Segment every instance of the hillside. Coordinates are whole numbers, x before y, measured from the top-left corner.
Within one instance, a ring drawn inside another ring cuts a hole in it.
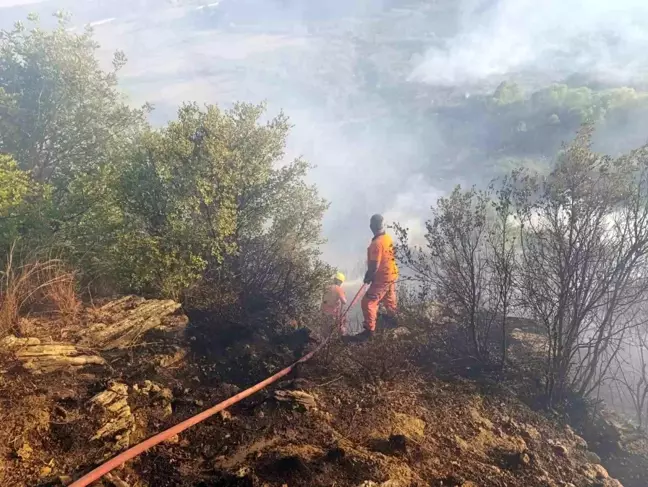
[[[64,486],[111,456],[273,374],[315,348],[322,322],[321,295],[334,278],[350,297],[366,281],[365,315],[385,295],[401,326],[365,344],[336,340],[286,379],[141,456],[104,480],[116,487],[246,485],[420,485],[474,487],[645,487],[648,469],[648,150],[644,133],[648,116],[648,6],[627,0],[612,5],[572,0],[538,9],[530,0],[373,0],[314,2],[307,0],[135,0],[0,0],[0,417],[0,485]],[[383,270],[398,263],[397,300]],[[361,315],[355,308],[348,317],[359,332]],[[626,413],[636,428],[606,409]]]
[[[104,480],[104,486],[299,486],[303,485],[382,486],[543,487],[619,487],[573,429],[531,410],[508,385],[486,375],[460,376],[450,372],[441,345],[418,328],[385,331],[373,343],[345,345],[337,341],[292,376],[141,456]],[[132,297],[85,309],[77,323],[65,325],[43,319],[23,320],[22,326],[33,325],[25,337],[2,339],[2,373],[0,380],[2,403],[2,486],[43,486],[65,485],[109,456],[230,396],[288,363],[312,346],[305,328],[274,333],[259,323],[236,324],[196,314],[190,321],[173,301],[148,301]],[[633,478],[637,472],[613,462],[611,466],[626,487],[640,487],[643,477]]]

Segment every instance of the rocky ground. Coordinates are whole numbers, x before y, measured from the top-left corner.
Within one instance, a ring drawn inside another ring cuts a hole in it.
[[[344,344],[338,340],[282,382],[157,447],[105,478],[104,486],[309,486],[614,487],[645,487],[648,476],[642,442],[635,439],[632,451],[618,438],[602,435],[611,422],[590,429],[584,421],[575,430],[526,406],[507,381],[486,375],[449,374],[440,361],[442,347],[409,328],[386,331],[370,344]],[[28,336],[3,338],[0,347],[0,486],[63,486],[114,454],[226,398],[286,365],[313,346],[306,329],[279,329],[258,322],[251,324],[193,312],[188,319],[176,303],[130,297],[85,310],[79,320],[66,324],[35,318],[21,326]],[[603,460],[589,448],[606,452]]]

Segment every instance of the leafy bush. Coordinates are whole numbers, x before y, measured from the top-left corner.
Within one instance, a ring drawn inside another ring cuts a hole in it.
[[[66,18],[59,16],[59,26],[52,31],[40,29],[36,18],[0,34],[0,155],[0,196],[0,243],[7,248],[16,238],[33,249],[51,248],[79,268],[82,281],[106,292],[135,292],[158,296],[232,295],[249,302],[256,300],[282,313],[297,314],[310,307],[329,268],[319,261],[320,222],[327,205],[304,180],[309,166],[303,161],[283,162],[285,143],[291,126],[283,113],[263,123],[264,105],[238,104],[228,110],[188,103],[179,108],[177,118],[158,130],[151,127],[144,118],[149,107],[131,109],[117,87],[117,73],[126,61],[122,53],[115,54],[112,71],[101,70],[91,29],[79,35],[68,31]]]
[[[495,192],[462,191],[459,187],[449,196],[439,200],[427,225],[424,247],[410,247],[406,229],[400,229],[399,258],[437,301],[453,310],[470,340],[472,353],[482,360],[492,360],[488,346],[491,327],[497,322],[503,331],[502,353],[506,351],[507,316],[514,311],[534,320],[544,332],[546,340],[545,392],[550,403],[573,393],[583,396],[591,395],[606,381],[619,354],[627,345],[633,331],[646,322],[641,318],[648,304],[648,284],[645,279],[648,264],[648,146],[616,159],[591,151],[591,127],[586,127],[558,157],[548,175],[526,170],[516,170],[494,186]]]

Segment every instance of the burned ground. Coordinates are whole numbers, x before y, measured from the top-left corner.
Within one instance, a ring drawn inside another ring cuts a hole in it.
[[[348,344],[336,340],[283,381],[152,449],[102,481],[107,486],[359,486],[456,486],[471,487],[538,486],[617,486],[588,447],[588,443],[562,422],[563,416],[550,417],[524,403],[512,377],[478,371],[466,363],[450,368],[447,347],[415,327],[382,332],[372,343]],[[1,385],[0,484],[11,486],[62,486],[122,449],[187,418],[224,399],[281,368],[314,346],[306,329],[279,328],[270,323],[190,312],[187,321],[182,311],[132,298],[115,307],[88,309],[78,323],[64,328],[44,321],[38,326],[40,343],[85,343],[79,353],[99,355],[106,364],[90,363],[36,373],[16,356],[33,345],[3,345]],[[166,309],[164,316],[140,335],[131,326],[132,339],[116,348],[90,344],[91,331],[103,330],[101,336],[149,303],[152,309]],[[627,487],[645,486],[645,459],[638,446],[632,451],[623,448],[601,454],[603,464]]]

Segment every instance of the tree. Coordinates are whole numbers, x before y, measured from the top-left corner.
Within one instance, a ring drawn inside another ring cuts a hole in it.
[[[488,292],[489,272],[489,261],[487,240],[489,232],[488,210],[488,195],[473,188],[465,192],[458,185],[449,197],[438,199],[437,206],[432,208],[432,218],[426,222],[425,248],[410,247],[407,238],[407,230],[397,225],[396,229],[399,239],[397,254],[402,264],[414,273],[414,279],[431,290],[436,299],[456,312],[468,336],[474,352],[479,359],[488,356],[487,342],[493,318],[491,296]]]
[[[289,272],[291,259],[302,259],[305,271],[315,264],[307,250],[318,244],[321,218],[327,206],[303,180],[308,166],[300,159],[282,167],[277,167],[282,158],[289,127],[287,118],[281,114],[266,123],[259,123],[265,107],[261,105],[238,104],[230,110],[224,111],[213,105],[200,109],[196,104],[187,104],[179,110],[177,119],[158,131],[150,131],[142,140],[142,147],[135,152],[120,178],[115,201],[122,211],[122,226],[117,228],[110,249],[114,268],[123,285],[139,292],[177,296],[206,276],[213,283],[241,282],[244,288],[277,292],[277,285],[294,286],[292,278],[278,279],[281,272]]]
[[[43,223],[38,212],[44,208],[42,202],[50,202],[50,188],[46,185],[40,184],[33,180],[29,171],[21,170],[15,160],[7,155],[0,154],[0,247],[8,251],[20,237],[35,233],[41,232]]]
[[[51,233],[63,232],[63,227],[74,227],[104,198],[109,187],[108,180],[115,172],[119,163],[131,149],[137,135],[145,124],[145,111],[130,108],[117,87],[117,73],[126,61],[123,53],[116,53],[111,71],[103,72],[95,55],[98,45],[93,39],[91,29],[79,35],[69,32],[66,18],[60,13],[58,27],[51,31],[40,28],[36,16],[29,17],[28,26],[18,22],[13,29],[0,31],[0,153],[10,154],[17,162],[21,170],[27,171],[35,182],[51,187],[51,204],[41,212],[46,214]],[[51,237],[44,238],[51,243]]]
[[[514,215],[514,208],[512,198],[513,188],[505,177],[499,189],[495,191],[495,197],[491,202],[495,216],[493,224],[490,226],[487,240],[490,252],[488,261],[491,280],[492,294],[497,298],[494,311],[500,317],[501,331],[501,364],[503,368],[506,363],[508,346],[508,319],[512,304],[513,295],[515,291],[515,279],[517,271],[517,245],[516,230],[512,222]]]
[[[30,177],[28,173],[19,169],[17,163],[9,156],[0,154],[0,218],[6,219],[15,216],[16,209],[24,202],[25,198],[30,192]]]
[[[503,81],[496,89],[493,95],[493,100],[497,106],[507,105],[519,102],[524,100],[524,94],[518,83]]]
[[[648,417],[648,327],[640,326],[632,330],[630,338],[626,342],[625,353],[621,354],[615,358],[616,369],[611,375],[620,397],[628,399],[633,409],[634,417],[640,430],[644,430]]]
[[[549,345],[547,359],[546,392],[550,403],[570,390],[587,396],[600,384],[621,346],[623,334],[637,323],[632,319],[633,309],[647,297],[645,276],[648,251],[648,199],[645,161],[639,153],[617,160],[596,154],[590,150],[591,128],[586,128],[564,152],[549,177],[525,176],[517,178],[516,203],[520,224],[520,292],[523,305],[530,315],[545,326]]]
[[[96,56],[97,45],[90,29],[79,35],[67,31],[67,20],[60,15],[58,27],[51,31],[40,29],[36,18],[30,18],[30,28],[18,23],[14,29],[0,32],[0,153],[8,153],[13,159],[0,159],[0,219],[3,211],[13,218],[0,220],[5,243],[22,236],[33,246],[57,247],[58,252],[81,269],[81,277],[111,292],[136,292],[177,297],[186,296],[199,285],[214,295],[221,288],[246,299],[252,292],[294,314],[309,306],[328,268],[319,261],[320,223],[327,205],[304,180],[309,166],[302,160],[283,163],[285,143],[290,126],[283,113],[263,124],[264,105],[238,104],[228,111],[211,105],[202,108],[189,102],[179,109],[177,118],[158,130],[149,126],[145,118],[148,107],[131,109],[117,87],[117,73],[126,60],[122,53],[116,53],[111,71],[103,71]]]

